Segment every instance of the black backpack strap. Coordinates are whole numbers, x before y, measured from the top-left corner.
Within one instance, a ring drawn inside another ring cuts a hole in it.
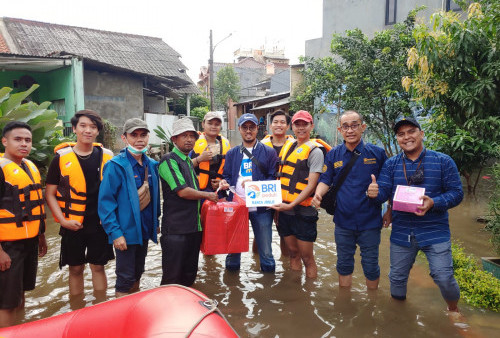
[[[261,173],[265,174],[266,172],[262,164],[254,157],[252,153],[250,153],[242,144],[241,149],[241,150],[252,162],[253,163],[258,167],[261,172]]]
[[[333,192],[332,192],[335,197],[338,191],[344,182],[347,176],[351,170],[357,160],[361,154],[358,150],[355,149],[353,155],[350,160],[346,166],[341,172],[341,173],[337,182],[333,188]]]

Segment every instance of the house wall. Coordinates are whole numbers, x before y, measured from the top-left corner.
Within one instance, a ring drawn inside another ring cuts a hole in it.
[[[357,28],[361,29],[366,34],[372,36],[374,32],[383,30],[391,27],[392,25],[385,25],[386,11],[386,0],[323,0],[323,33],[321,38],[307,40],[305,46],[305,55],[312,57],[324,57],[330,55],[330,46],[333,33],[342,33],[346,30],[351,30]],[[424,22],[428,22],[431,14],[437,10],[441,9],[446,2],[442,0],[396,0],[396,22],[403,22],[406,18],[409,11],[419,6],[425,5],[427,8],[419,13],[419,17],[423,18]]]
[[[84,70],[84,77],[85,103],[85,108],[94,110],[100,113],[102,117],[108,120],[116,126],[121,128],[126,120],[134,117],[143,118],[144,114],[143,89],[142,79],[120,74]]]
[[[65,122],[70,120],[76,111],[83,108],[83,105],[78,106],[75,101],[75,95],[79,90],[83,93],[83,88],[81,84],[79,86],[80,89],[74,87],[73,74],[74,72],[71,67],[65,67],[53,71],[41,73],[35,72],[7,71],[1,73],[0,80],[0,87],[14,87],[14,81],[18,81],[22,76],[27,75],[33,78],[40,86],[37,90],[33,92],[31,96],[32,100],[38,103],[49,101],[53,102],[59,100],[64,100],[65,111],[65,115],[61,115],[62,111],[58,111],[60,119]],[[28,88],[14,88],[14,92],[19,92]]]

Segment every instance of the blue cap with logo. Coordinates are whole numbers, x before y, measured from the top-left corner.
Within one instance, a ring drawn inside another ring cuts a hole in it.
[[[253,124],[258,125],[259,124],[257,119],[255,115],[250,113],[246,113],[241,116],[238,121],[238,126],[240,126],[244,123],[249,121],[255,123]]]

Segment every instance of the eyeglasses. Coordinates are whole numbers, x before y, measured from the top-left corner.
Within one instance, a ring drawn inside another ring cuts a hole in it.
[[[239,127],[244,131],[254,131],[258,128],[257,127],[256,125],[252,125],[248,126],[243,125]]]
[[[354,131],[355,131],[359,128],[360,124],[356,124],[348,125],[345,124],[341,126],[342,131],[349,131],[347,130],[352,129]]]

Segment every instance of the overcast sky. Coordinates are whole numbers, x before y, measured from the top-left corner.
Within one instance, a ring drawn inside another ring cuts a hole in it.
[[[214,45],[232,32],[232,36],[221,42],[215,49],[214,60],[218,62],[233,62],[233,51],[239,48],[258,48],[265,45],[269,47],[276,46],[284,48],[286,57],[290,58],[290,64],[297,63],[299,55],[304,55],[305,40],[321,37],[322,28],[322,0],[146,0],[140,1],[120,0],[75,0],[71,1],[53,0],[22,0],[14,1],[2,0],[0,7],[0,16],[10,17],[127,33],[159,37],[182,55],[181,61],[189,68],[188,73],[195,82],[201,65],[207,65],[209,56],[209,30],[213,29]]]

